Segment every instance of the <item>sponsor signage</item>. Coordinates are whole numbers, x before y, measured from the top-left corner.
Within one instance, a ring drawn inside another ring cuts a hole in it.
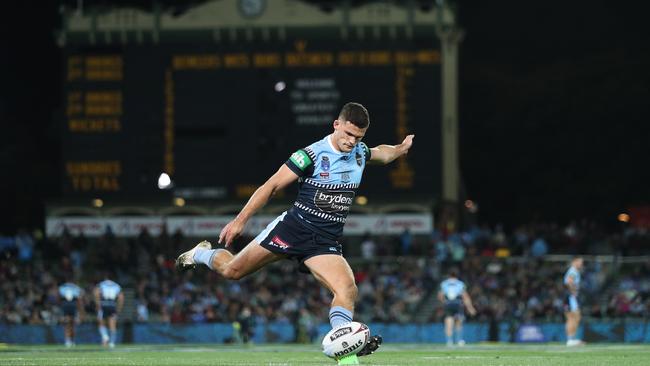
[[[180,231],[187,236],[218,236],[223,227],[235,216],[198,216],[194,217],[180,216],[120,216],[118,217],[47,217],[46,222],[46,236],[51,237],[60,236],[66,228],[73,235],[83,234],[88,237],[97,237],[103,235],[109,230],[118,237],[133,237],[139,235],[144,229],[154,236],[160,235],[164,229],[170,234]],[[432,216],[428,214],[392,214],[388,215],[348,215],[343,234],[350,235],[362,235],[367,232],[374,234],[400,234],[406,229],[415,234],[429,234],[432,230]],[[259,215],[252,218],[246,225],[245,234],[253,236],[258,234],[277,216],[271,215]]]
[[[544,334],[542,330],[538,325],[532,324],[525,324],[520,326],[516,333],[516,337],[515,342],[545,342],[546,340]]]

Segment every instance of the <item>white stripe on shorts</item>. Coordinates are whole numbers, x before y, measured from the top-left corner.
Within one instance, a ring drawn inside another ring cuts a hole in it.
[[[258,243],[261,244],[262,242],[269,234],[275,227],[278,223],[282,221],[285,216],[287,212],[285,211],[271,222],[267,226],[258,236],[256,236],[254,240]]]

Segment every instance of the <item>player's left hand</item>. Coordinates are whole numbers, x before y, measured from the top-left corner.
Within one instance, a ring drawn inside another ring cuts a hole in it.
[[[406,155],[411,147],[413,143],[414,134],[412,134],[407,136],[406,136],[402,143],[401,142],[400,147],[402,150],[403,155]]]
[[[240,222],[236,217],[226,225],[222,230],[220,234],[218,242],[219,244],[224,243],[225,247],[229,247],[236,238],[239,237],[244,228],[244,223]]]
[[[468,310],[470,311],[469,312],[472,317],[476,315],[477,313],[477,311],[473,308]]]

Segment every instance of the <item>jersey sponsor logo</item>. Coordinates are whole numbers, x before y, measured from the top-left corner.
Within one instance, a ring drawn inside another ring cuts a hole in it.
[[[120,291],[117,287],[111,287],[105,287],[101,289],[102,298],[106,300],[112,301],[116,300]]]
[[[268,244],[275,247],[285,250],[287,250],[287,249],[292,246],[286,242],[276,235],[275,235]]]
[[[321,165],[322,170],[326,172],[329,171],[330,167],[330,162],[328,157],[327,156],[323,156],[322,158]]]
[[[350,180],[350,174],[348,173],[342,173],[341,178],[342,181],[345,182],[349,182]]]
[[[314,197],[314,203],[319,209],[327,213],[344,213],[348,211],[353,201],[354,196],[354,192],[351,191],[335,192],[324,190],[317,190]]]
[[[311,164],[311,160],[305,152],[301,150],[298,150],[291,155],[290,160],[297,166],[302,170],[304,170]]]
[[[327,172],[322,172],[320,173],[319,174],[320,178],[325,179],[329,178],[329,173]]]
[[[329,247],[329,249],[328,247],[329,251],[336,252],[338,252],[338,249],[335,247]]]

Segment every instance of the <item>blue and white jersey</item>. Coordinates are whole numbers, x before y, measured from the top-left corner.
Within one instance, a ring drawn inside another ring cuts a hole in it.
[[[315,232],[335,240],[342,235],[343,227],[360,183],[366,163],[370,158],[370,150],[363,142],[359,142],[349,153],[340,152],[335,149],[328,135],[323,139],[293,153],[285,164],[300,177],[300,186],[297,198],[289,213]]]
[[[81,295],[82,289],[74,283],[67,282],[58,287],[60,297],[65,301],[70,302],[76,301]]]
[[[569,278],[573,278],[573,284],[575,285],[576,289],[579,289],[581,280],[581,276],[580,271],[575,268],[571,265],[565,274],[563,283],[566,285],[568,284],[568,280]]]
[[[121,291],[121,287],[113,281],[109,280],[104,280],[98,284],[100,294],[100,298],[101,306],[105,307],[107,306],[112,307],[116,306],[116,302],[119,295]]]
[[[440,290],[443,294],[447,303],[462,303],[462,295],[466,287],[464,283],[456,278],[449,278],[441,282]]]

